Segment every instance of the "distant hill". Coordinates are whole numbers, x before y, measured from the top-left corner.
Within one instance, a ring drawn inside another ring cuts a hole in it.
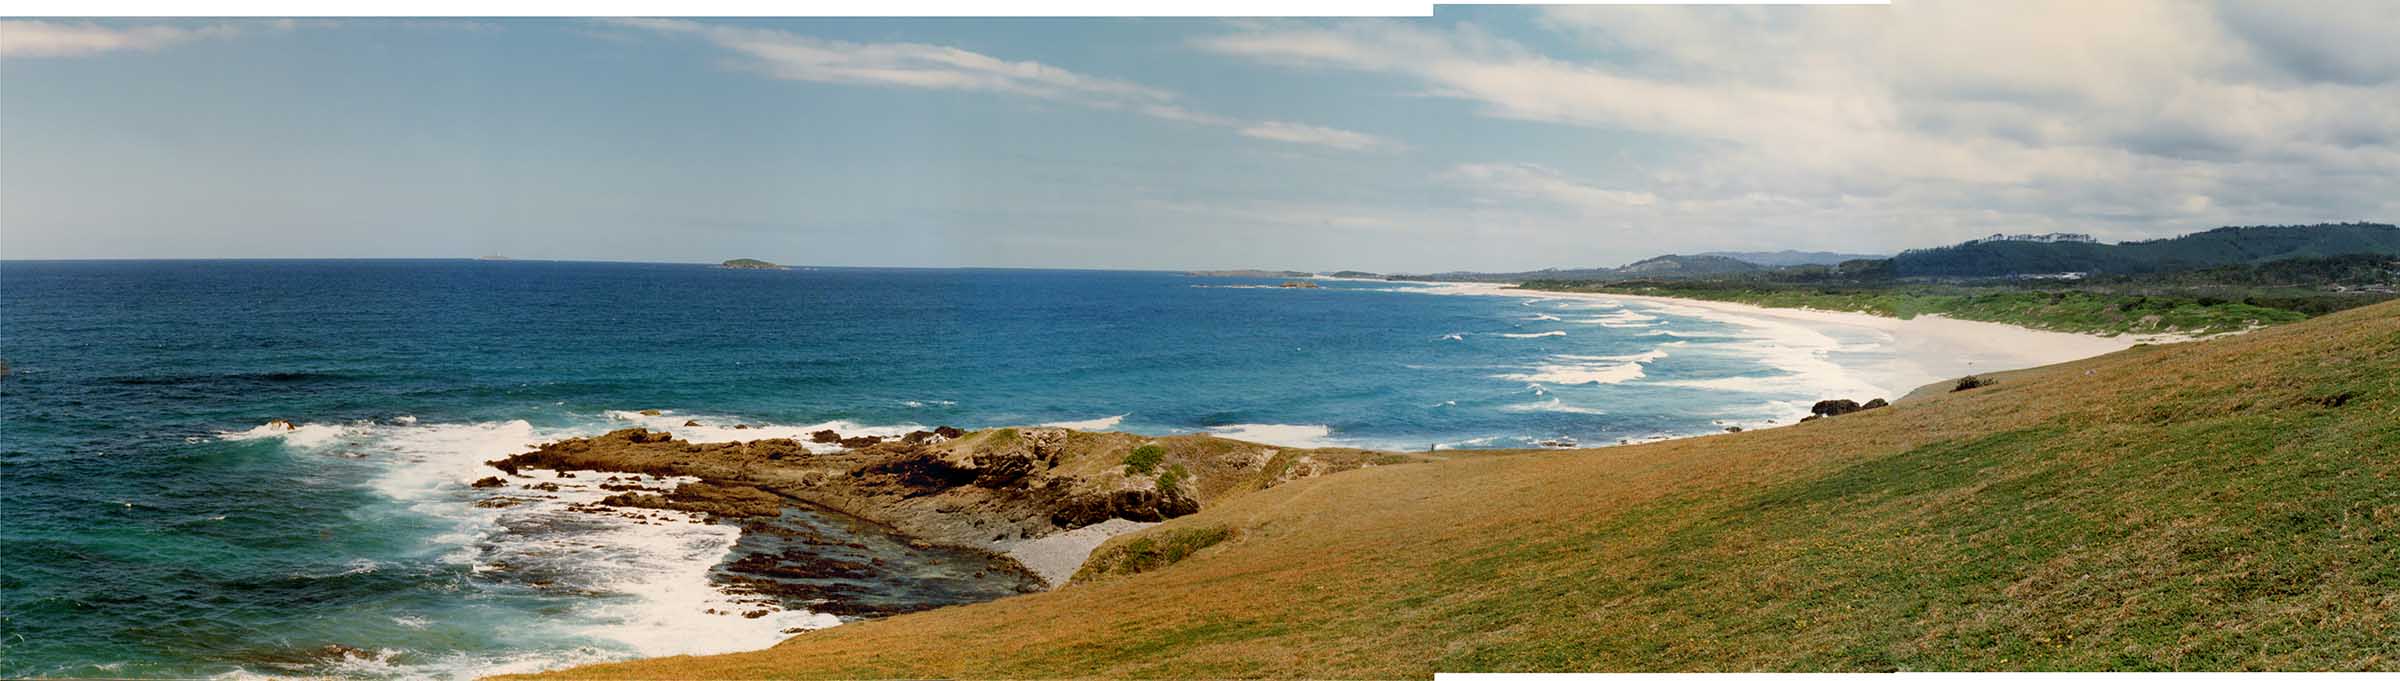
[[[1489,273],[1479,272],[1452,272],[1423,275],[1396,275],[1392,278],[1428,281],[1483,282],[1518,282],[1540,280],[1566,281],[1571,280],[1593,281],[1638,278],[1675,278],[1709,276],[1761,271],[1769,268],[1729,257],[1712,255],[1665,255],[1642,260],[1622,267],[1606,268],[1543,269],[1534,271]]]
[[[1619,274],[1648,277],[1700,276],[1741,273],[1763,269],[1760,265],[1730,257],[1718,255],[1665,255],[1639,261],[1616,269]]]
[[[2111,244],[2086,239],[2028,237],[2003,237],[1982,239],[1945,247],[1910,250],[1893,257],[1893,273],[1900,276],[1936,276],[1979,277],[2076,272],[2116,274],[2135,274],[2261,263],[2294,258],[2317,258],[2348,255],[2400,255],[2400,229],[2388,224],[2340,223],[2315,225],[2224,227],[2172,238]]]
[[[765,269],[769,270],[784,269],[780,264],[754,259],[743,258],[724,261],[720,266],[729,269]]]
[[[1716,251],[1701,253],[1697,255],[1726,257],[1765,267],[1785,267],[1803,265],[1836,265],[1846,261],[1868,259],[1882,259],[1890,256],[1881,255],[1812,251],[1783,250],[1770,252],[1762,251]]]

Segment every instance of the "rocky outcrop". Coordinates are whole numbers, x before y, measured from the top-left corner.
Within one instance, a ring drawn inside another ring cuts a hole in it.
[[[1860,409],[1859,404],[1853,400],[1843,399],[1831,399],[1817,402],[1810,410],[1813,415],[1825,417],[1837,416],[1855,412]]]
[[[1837,416],[1889,406],[1883,398],[1874,398],[1863,404],[1847,399],[1832,399],[1819,401],[1811,407],[1812,416],[1804,418],[1803,422],[1820,418]]]
[[[706,482],[694,482],[680,485],[668,494],[624,492],[606,497],[599,502],[604,505],[633,508],[664,509],[708,514],[720,517],[768,517],[780,515],[784,504],[782,497],[751,486],[714,484]]]
[[[701,478],[667,492],[631,487],[601,503],[614,506],[687,510],[729,517],[772,515],[787,503],[827,509],[872,521],[927,542],[984,550],[1118,518],[1149,522],[1191,514],[1213,498],[1351,468],[1422,460],[1428,456],[1333,448],[1297,450],[1196,435],[1150,438],[1124,433],[1084,433],[1055,428],[1002,429],[944,436],[939,429],[926,438],[839,438],[846,451],[814,453],[799,441],[782,438],[720,443],[690,443],[662,433],[634,427],[588,438],[571,438],[487,463],[510,476],[528,468]],[[1166,453],[1155,473],[1137,473],[1121,462],[1135,447],[1154,444]]]

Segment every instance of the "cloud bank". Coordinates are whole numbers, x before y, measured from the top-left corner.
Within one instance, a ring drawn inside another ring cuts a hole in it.
[[[1122,80],[1091,76],[1034,61],[1012,61],[954,47],[916,43],[864,43],[824,39],[778,30],[661,19],[624,19],[611,23],[665,33],[696,36],[715,46],[746,57],[748,65],[771,77],[794,81],[1000,93],[1111,110],[1122,110],[1173,122],[1234,129],[1253,138],[1355,151],[1397,148],[1395,144],[1366,133],[1278,121],[1242,121],[1187,109],[1175,93]]]
[[[2120,238],[2162,234],[2217,224],[2391,217],[2400,207],[2388,186],[2400,158],[2400,14],[2382,3],[2288,5],[2130,0],[2123,2],[1908,2],[1886,7],[1581,7],[1544,9],[1534,23],[1568,48],[1537,49],[1469,22],[1354,21],[1300,24],[1251,24],[1193,42],[1206,52],[1298,69],[1357,72],[1389,77],[1423,96],[1467,102],[1486,118],[1659,137],[1693,150],[1668,163],[1632,168],[1643,180],[1603,187],[1560,171],[1501,158],[1455,167],[1443,176],[1482,197],[1543,201],[1591,224],[1666,223],[1756,235],[1783,229],[1873,228],[1917,242],[2005,229],[2087,231]]]

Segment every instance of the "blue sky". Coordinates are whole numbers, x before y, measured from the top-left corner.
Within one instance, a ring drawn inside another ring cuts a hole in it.
[[[2395,219],[2400,203],[2400,15],[2377,3],[2281,5],[2129,1],[2118,3],[1905,3],[1892,7],[1441,8],[1431,20],[0,20],[0,258],[173,257],[508,257],[699,262],[741,257],[820,265],[1484,270],[1617,264],[1665,252],[1784,248],[1884,252],[2000,232],[2079,231],[2116,239],[2169,235],[2224,224]]]

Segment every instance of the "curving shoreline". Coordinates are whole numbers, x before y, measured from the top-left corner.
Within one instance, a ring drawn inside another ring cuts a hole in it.
[[[1561,300],[1594,300],[1636,304],[1654,309],[1759,328],[1779,325],[1809,331],[1840,329],[1882,336],[1892,356],[1845,362],[1838,358],[1834,362],[1893,399],[1926,384],[1975,373],[2015,370],[2094,357],[2139,345],[2189,341],[2192,337],[2172,334],[2107,336],[2035,329],[2001,323],[1954,319],[1931,314],[1903,320],[1857,312],[1769,307],[1730,302],[1628,294],[1531,290],[1495,283],[1435,284],[1451,294],[1503,296]]]
[[[1140,538],[1153,525],[1280,482],[1366,466],[1427,460],[1439,457],[1342,448],[1307,449],[1260,444],[1196,434],[1153,438],[1129,433],[1077,431],[1061,425],[996,429],[909,441],[896,439],[820,454],[789,438],[695,444],[638,428],[556,442],[493,463],[514,466],[690,476],[704,481],[638,504],[684,504],[684,510],[703,510],[742,489],[769,491],[789,504],[825,509],[880,525],[927,544],[979,552],[1037,579],[1050,590],[1064,587],[1093,554],[1116,537]],[[1837,329],[1888,336],[1890,356],[1862,363],[1854,356],[1835,363],[1896,400],[1916,387],[1970,373],[2021,369],[2101,355],[2155,339],[2115,338],[2028,329],[2001,324],[1930,317],[1902,320],[1858,313],[1760,307],[1733,303],[1615,294],[1528,291],[1491,284],[1452,285],[1450,293],[1560,299],[1599,299],[1748,326],[1780,327],[1812,333]],[[1199,471],[1184,488],[1162,490],[1153,476],[1137,475],[1123,465],[1124,454],[1147,443],[1169,448],[1166,464]]]

